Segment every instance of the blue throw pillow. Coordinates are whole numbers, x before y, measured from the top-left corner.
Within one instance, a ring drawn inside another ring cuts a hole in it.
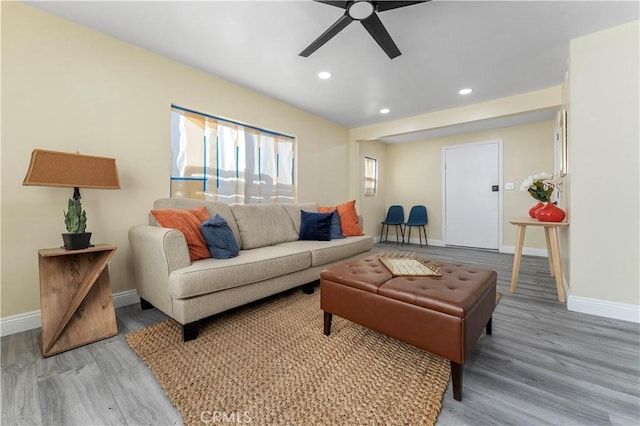
[[[332,213],[322,213],[308,212],[301,210],[301,223],[299,236],[299,240],[308,240],[329,241],[331,238],[331,223],[333,215]]]
[[[330,236],[331,240],[336,239],[343,239],[344,237],[342,233],[342,231],[340,223],[340,218],[339,214],[337,210],[332,211],[332,219],[331,223]]]
[[[212,257],[218,259],[225,259],[238,256],[240,249],[233,233],[226,220],[217,213],[215,216],[205,221],[201,225],[201,231]]]

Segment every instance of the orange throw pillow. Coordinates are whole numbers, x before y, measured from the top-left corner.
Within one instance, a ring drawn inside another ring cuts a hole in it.
[[[163,227],[176,229],[183,233],[187,242],[191,261],[212,257],[210,253],[200,229],[201,223],[210,218],[207,208],[203,206],[192,210],[173,209],[153,210],[151,212],[159,224]]]
[[[337,209],[340,219],[340,223],[343,236],[359,236],[364,235],[360,227],[357,213],[355,207],[355,200],[351,200],[334,207],[319,207],[317,212],[327,213]]]
[[[321,213],[330,213],[336,210],[336,208],[335,206],[331,207],[325,207],[319,206],[318,208],[318,212]]]

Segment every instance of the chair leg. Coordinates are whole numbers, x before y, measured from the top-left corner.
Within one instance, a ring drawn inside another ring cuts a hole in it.
[[[411,226],[408,226],[407,240],[407,244],[411,244],[410,239],[411,230]]]
[[[398,229],[399,225],[396,225],[395,227],[396,239],[397,245],[400,245],[399,237],[398,233]],[[401,231],[401,226],[400,229]]]
[[[384,241],[382,240],[384,229],[384,224],[382,224],[381,230],[380,241],[378,242],[382,243]]]
[[[427,237],[426,228],[427,227],[423,226],[422,227],[424,234],[425,242],[425,246],[428,246]]]
[[[422,248],[422,232],[421,234],[420,228],[418,228],[419,234],[419,240],[420,248]]]

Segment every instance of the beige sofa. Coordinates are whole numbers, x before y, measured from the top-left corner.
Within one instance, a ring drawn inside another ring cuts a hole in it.
[[[306,292],[313,292],[313,284],[319,280],[321,270],[343,262],[367,256],[373,247],[373,238],[369,236],[355,236],[327,241],[303,241],[298,239],[302,211],[317,211],[316,203],[292,204],[253,204],[229,206],[223,203],[186,199],[167,199],[155,200],[154,209],[192,209],[205,205],[212,218],[216,213],[226,219],[241,249],[239,256],[228,259],[205,259],[190,261],[186,240],[180,230],[158,227],[150,214],[150,225],[138,225],[131,228],[129,234],[135,278],[143,309],[154,306],[183,325],[183,340],[195,339],[198,334],[198,320],[297,286],[304,286]]]

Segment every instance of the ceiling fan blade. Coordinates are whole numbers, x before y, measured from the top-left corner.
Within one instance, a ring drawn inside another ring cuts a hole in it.
[[[401,53],[382,23],[375,12],[366,19],[360,21],[365,28],[379,45],[391,59],[392,59],[402,54]]]
[[[300,56],[307,57],[310,55],[336,35],[354,20],[346,13],[340,18],[330,27],[313,42],[298,55]]]
[[[348,1],[330,1],[318,0],[314,0],[317,2],[333,6],[338,7],[344,9],[346,9]]]
[[[376,10],[379,12],[390,10],[403,7],[426,2],[431,0],[424,1],[378,1],[374,2],[376,6]]]

